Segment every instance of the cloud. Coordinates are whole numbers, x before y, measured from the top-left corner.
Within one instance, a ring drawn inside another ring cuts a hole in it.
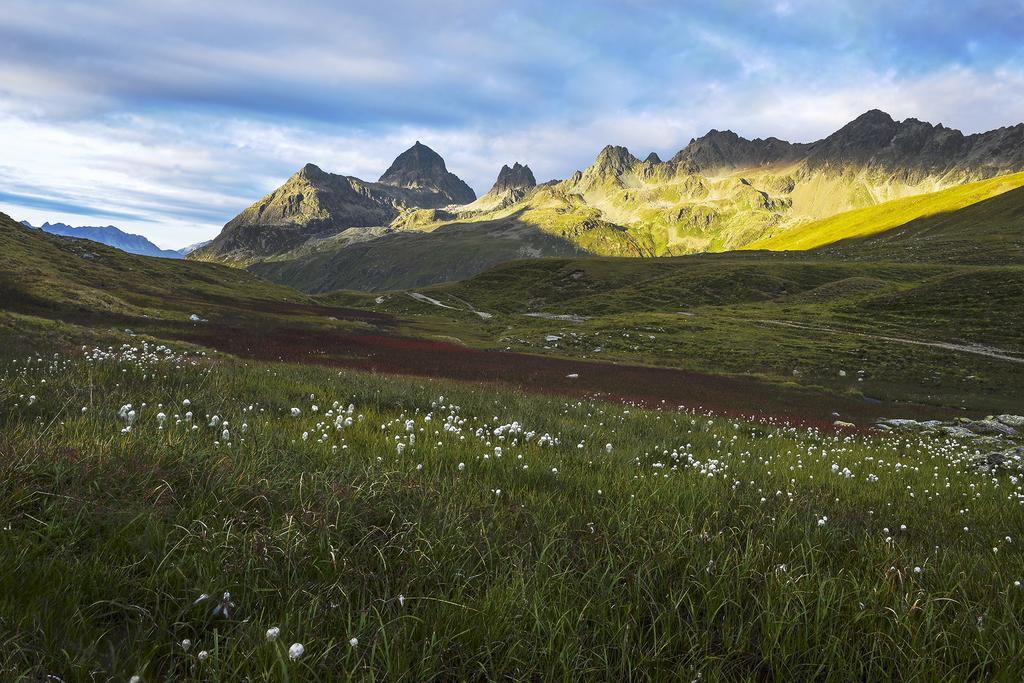
[[[285,5],[189,0],[173,3],[114,0],[102,3],[9,0],[0,32],[0,139],[4,140],[0,209],[37,220],[118,221],[120,226],[172,247],[211,237],[234,214],[273,188],[305,163],[373,180],[416,138],[438,149],[454,172],[486,192],[503,162],[526,161],[540,179],[563,177],[590,163],[604,144],[624,144],[641,156],[652,150],[668,156],[710,128],[729,128],[749,137],[773,135],[802,142],[820,138],[869,108],[879,107],[899,118],[912,116],[976,132],[1024,120],[1024,2],[943,3],[941,8],[852,0],[824,4],[798,0],[763,4],[639,2],[391,2],[360,5],[302,0]]]

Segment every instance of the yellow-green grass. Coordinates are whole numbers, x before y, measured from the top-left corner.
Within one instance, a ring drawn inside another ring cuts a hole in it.
[[[898,227],[916,219],[956,211],[1014,189],[1024,186],[1024,171],[967,184],[932,193],[903,198],[843,213],[796,227],[769,238],[758,240],[744,247],[749,250],[761,249],[774,251],[809,250],[846,239],[871,236]]]

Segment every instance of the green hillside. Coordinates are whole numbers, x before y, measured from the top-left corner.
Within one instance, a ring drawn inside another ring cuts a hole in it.
[[[894,200],[840,214],[794,227],[767,238],[755,241],[742,248],[749,250],[763,249],[777,251],[814,249],[843,240],[872,236],[920,219],[941,217],[1024,186],[1024,172],[1022,172],[958,186],[931,193]],[[949,225],[956,225],[965,229],[960,218],[949,216]]]
[[[634,363],[706,372],[756,376],[773,382],[825,388],[829,391],[951,405],[971,405],[1015,411],[1016,396],[1024,392],[1024,267],[1017,265],[982,266],[903,262],[808,253],[735,252],[659,259],[604,258],[534,259],[504,264],[465,281],[433,286],[419,291],[447,308],[397,292],[377,298],[347,291],[324,296],[327,301],[392,313],[407,321],[418,334],[454,338],[475,346],[575,358]]]
[[[59,237],[28,229],[0,212],[0,252],[3,256],[3,266],[0,270],[0,296],[8,309],[143,315],[184,319],[193,313],[203,313],[195,306],[229,303],[240,306],[253,301],[302,301],[305,296],[288,288],[268,282],[245,271],[218,264],[156,258],[134,255],[93,241]]]

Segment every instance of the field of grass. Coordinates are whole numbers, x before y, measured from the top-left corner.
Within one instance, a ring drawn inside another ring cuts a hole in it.
[[[742,249],[755,250],[762,249],[774,251],[797,250],[810,250],[843,240],[876,235],[919,219],[951,214],[976,204],[1024,186],[1024,173],[1016,173],[958,186],[936,192],[898,199],[843,213],[788,229],[778,234],[746,245]],[[970,225],[961,225],[965,229],[970,229]]]
[[[760,377],[771,382],[813,387],[832,393],[908,401],[986,411],[1020,411],[1018,397],[1024,394],[1024,269],[1017,265],[979,266],[871,261],[759,252],[698,256],[642,261],[634,259],[537,259],[506,264],[465,281],[420,290],[448,309],[396,292],[381,297],[341,291],[322,297],[325,301],[392,313],[402,321],[409,333],[457,340],[476,347]]]
[[[801,428],[766,418],[769,402],[755,406],[760,418],[727,418],[662,400],[624,403],[652,386],[596,386],[601,372],[649,385],[654,371],[691,407],[697,380],[617,362],[743,376],[740,386],[825,405],[839,398],[862,411],[935,410],[946,416],[1020,412],[1024,389],[1024,276],[1013,255],[969,265],[914,258],[862,259],[847,242],[813,255],[746,253],[666,259],[543,259],[506,264],[466,281],[410,292],[304,294],[219,265],[134,257],[99,245],[33,233],[0,219],[0,578],[0,677],[4,680],[654,680],[1019,680],[1024,667],[1024,553],[1024,475],[1017,464],[983,472],[975,459],[995,446],[974,439],[845,427]],[[1017,204],[998,204],[980,228],[993,244],[1015,234]],[[569,365],[406,338],[402,334],[568,359]],[[355,371],[348,366],[465,378],[458,382]],[[929,223],[932,237],[956,232]]]
[[[247,362],[192,347],[81,329],[23,318],[15,334],[0,332],[0,641],[0,669],[8,680],[128,680],[486,680],[1017,680],[1024,667],[1024,557],[1019,548],[1024,509],[1024,479],[1010,473],[981,473],[969,464],[978,446],[945,438],[817,431],[590,401],[547,398],[499,389],[276,363]]]

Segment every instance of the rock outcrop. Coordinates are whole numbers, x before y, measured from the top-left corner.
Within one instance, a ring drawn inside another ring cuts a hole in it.
[[[507,165],[503,165],[499,173],[496,181],[488,193],[498,194],[518,190],[528,190],[536,186],[536,180],[529,166],[515,162],[511,168]]]

